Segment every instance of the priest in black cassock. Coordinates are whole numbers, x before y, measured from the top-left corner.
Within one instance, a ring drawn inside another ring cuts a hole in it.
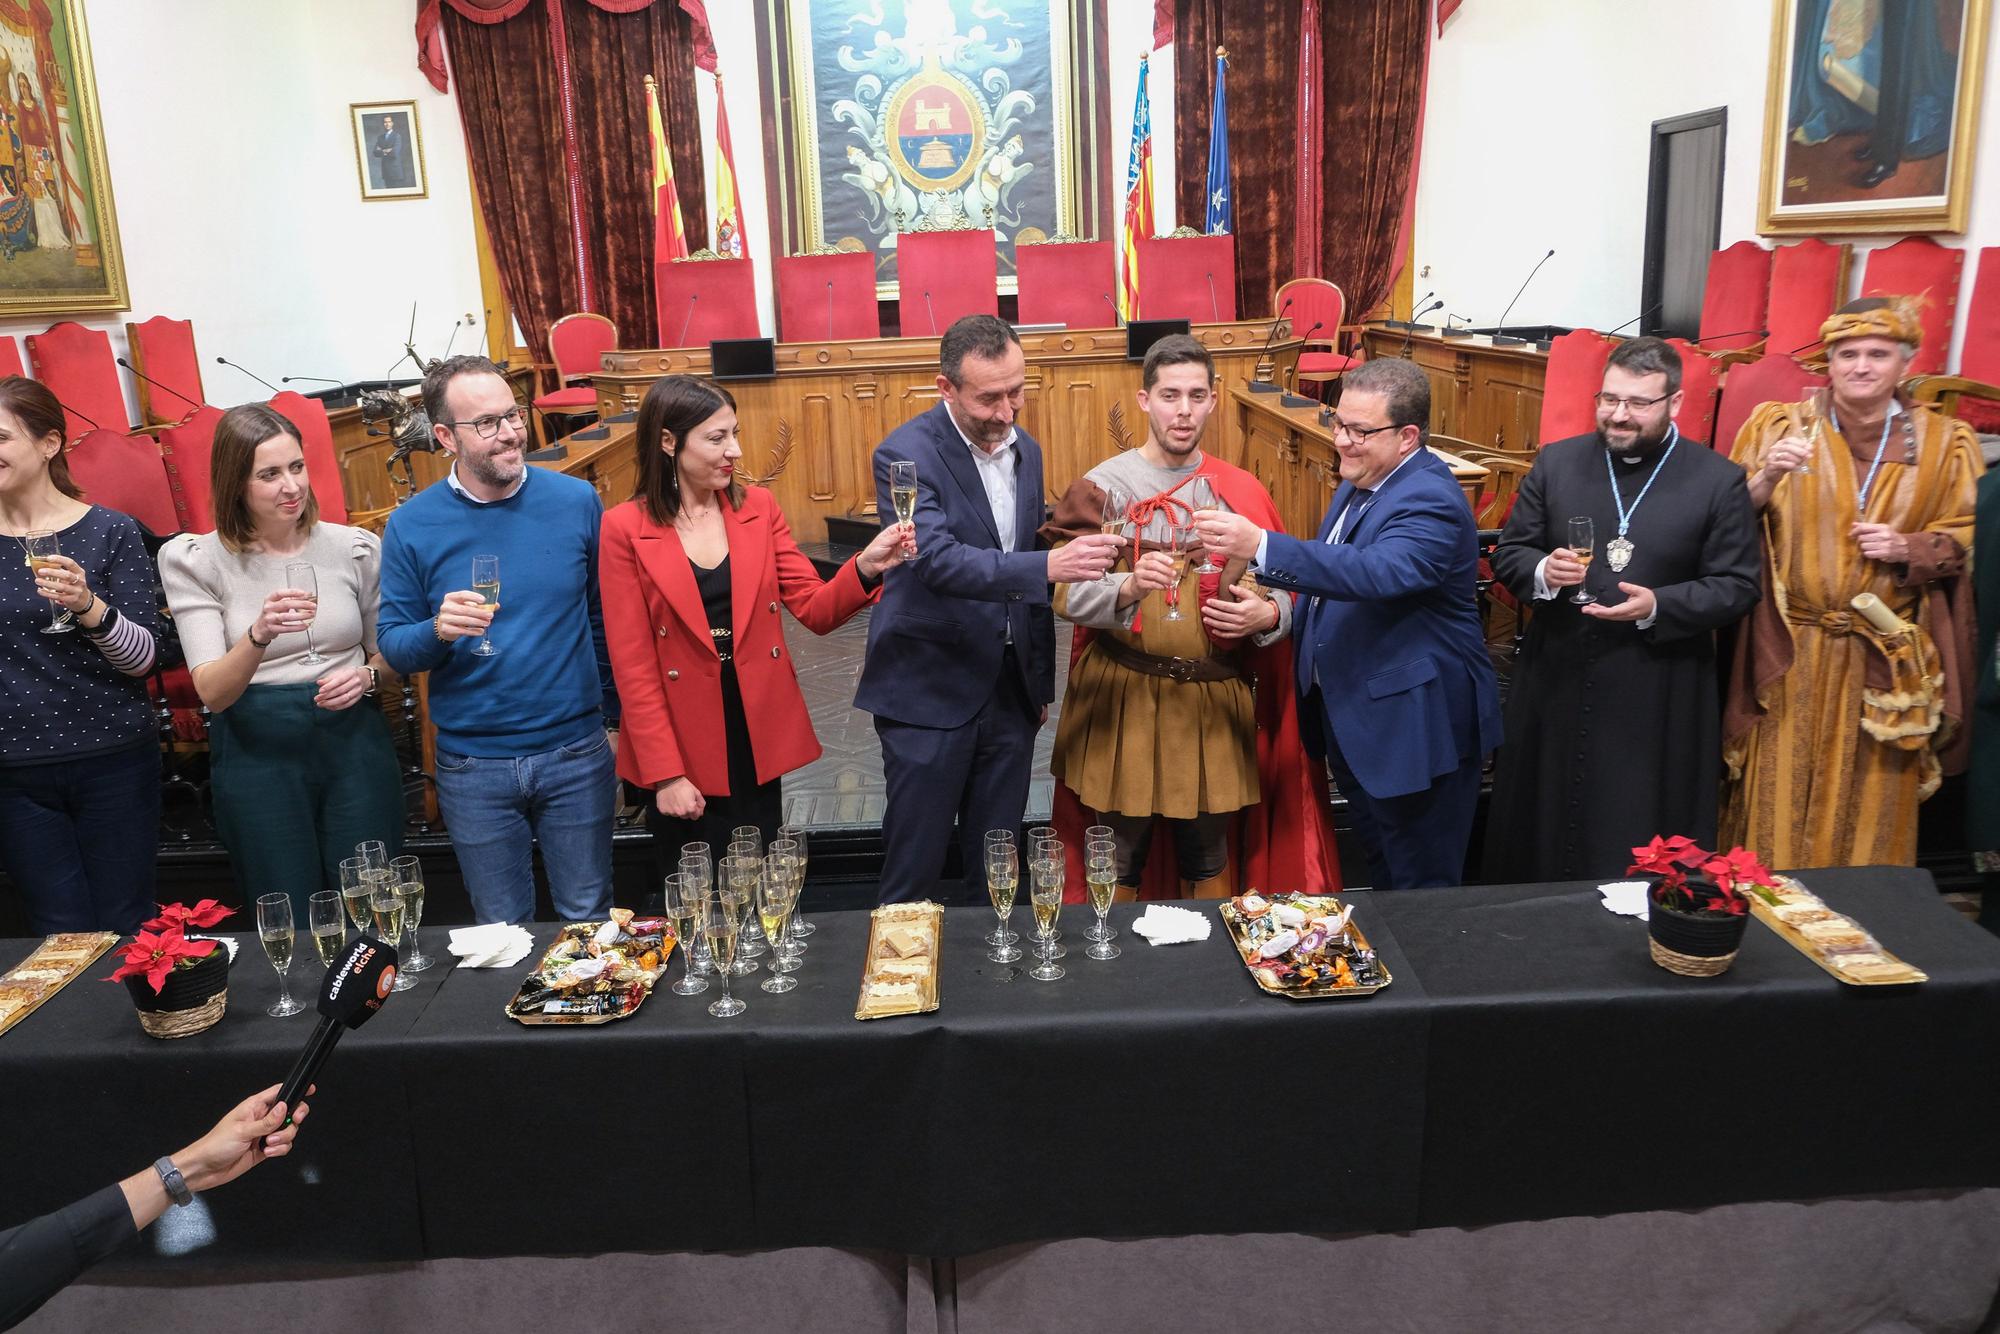
[[[1717,827],[1721,752],[1715,632],[1741,619],[1761,596],[1759,529],[1741,469],[1702,443],[1681,437],[1672,420],[1682,401],[1680,356],[1659,338],[1624,341],[1611,353],[1596,402],[1597,432],[1544,445],[1524,481],[1491,562],[1496,575],[1532,615],[1505,709],[1506,739],[1497,759],[1483,872],[1490,883],[1617,877],[1625,872],[1632,848],[1659,834],[1684,834],[1712,849]],[[1594,559],[1579,560],[1570,535],[1576,516],[1593,521]]]

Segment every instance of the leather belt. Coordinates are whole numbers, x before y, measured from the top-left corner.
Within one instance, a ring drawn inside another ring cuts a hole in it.
[[[1135,648],[1109,634],[1100,634],[1092,640],[1094,649],[1116,664],[1139,673],[1170,679],[1181,683],[1212,682],[1241,679],[1241,667],[1232,659],[1217,657],[1197,658],[1169,657],[1149,654]]]

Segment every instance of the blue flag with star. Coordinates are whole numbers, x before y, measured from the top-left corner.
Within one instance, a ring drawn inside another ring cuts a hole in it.
[[[1211,235],[1233,232],[1233,199],[1230,168],[1225,85],[1226,57],[1217,51],[1207,175],[1207,210],[1205,231]]]

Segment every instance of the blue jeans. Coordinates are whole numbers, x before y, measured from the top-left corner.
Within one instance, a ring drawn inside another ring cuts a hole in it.
[[[124,750],[72,760],[0,766],[0,861],[23,898],[33,934],[106,930],[129,934],[155,913],[155,880],[160,802],[160,762],[157,744],[148,739]]]
[[[614,758],[604,733],[599,729],[584,740],[538,754],[503,758],[471,757],[437,749],[436,776],[439,802],[478,922],[521,922],[534,918],[535,894],[531,850],[539,842],[557,916],[568,922],[606,917],[611,906],[612,831],[616,807]]]

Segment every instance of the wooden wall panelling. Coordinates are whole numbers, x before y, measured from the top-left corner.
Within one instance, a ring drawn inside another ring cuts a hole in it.
[[[1373,326],[1364,332],[1363,344],[1369,358],[1406,355],[1424,371],[1432,386],[1432,429],[1484,447],[1526,453],[1537,446],[1547,356],[1531,346],[1494,347],[1486,337],[1450,339],[1422,332],[1413,335]]]

